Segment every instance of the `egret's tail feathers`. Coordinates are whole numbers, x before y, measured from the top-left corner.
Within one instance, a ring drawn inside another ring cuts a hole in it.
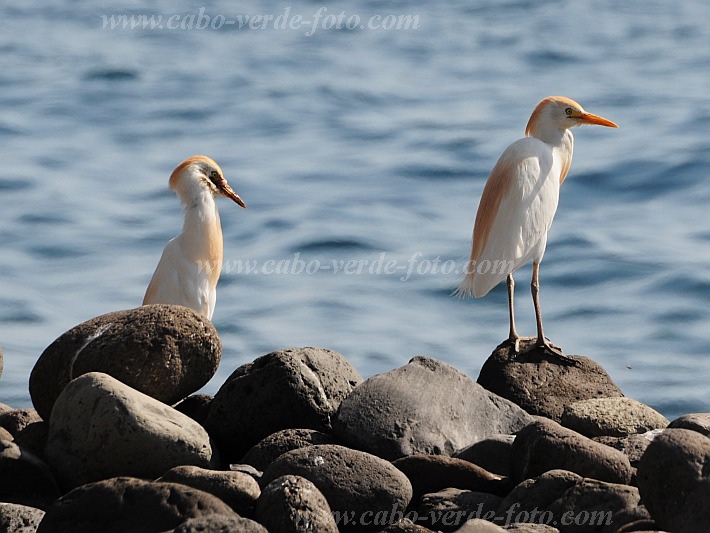
[[[468,273],[455,292],[455,295],[459,297],[472,297],[479,298],[485,296],[489,292],[497,285],[506,278],[509,272],[479,272],[473,271]]]
[[[484,296],[489,292],[490,288],[486,290],[482,290],[481,284],[478,281],[479,276],[474,272],[468,273],[454,293],[455,296],[461,298],[468,298],[473,297],[478,298]]]

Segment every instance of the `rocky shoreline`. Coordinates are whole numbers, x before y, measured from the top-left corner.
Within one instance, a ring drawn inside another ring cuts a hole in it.
[[[35,409],[0,408],[0,532],[319,532],[354,531],[417,532],[585,532],[618,533],[637,531],[706,532],[710,518],[710,413],[688,414],[670,422],[650,407],[624,396],[601,366],[584,356],[573,356],[575,364],[566,364],[534,349],[515,358],[505,343],[494,350],[476,381],[440,360],[416,356],[408,364],[365,380],[342,355],[326,349],[303,348],[274,351],[236,369],[213,397],[195,393],[217,372],[222,344],[211,322],[179,306],[153,305],[96,317],[64,333],[43,352],[30,375],[30,391]]]

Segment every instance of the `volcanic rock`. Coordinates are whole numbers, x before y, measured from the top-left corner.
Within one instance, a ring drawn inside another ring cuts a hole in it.
[[[264,438],[279,430],[290,428],[308,428],[323,431],[330,431],[331,421],[340,403],[363,378],[339,353],[330,350],[315,348],[302,348],[276,351],[258,358],[253,362],[239,367],[220,388],[212,401],[206,427],[212,436],[217,440],[220,450],[229,462],[239,460],[247,450]]]
[[[49,463],[63,486],[70,488],[89,482],[118,476],[157,477],[175,466],[185,465],[208,466],[212,458],[212,450],[208,434],[201,426],[185,415],[158,401],[125,385],[109,375],[101,373],[88,373],[80,376],[67,385],[55,403],[49,425],[49,436],[45,453]]]
[[[559,422],[565,406],[577,400],[605,397],[622,397],[622,393],[602,367],[592,360],[583,356],[573,356],[577,364],[568,364],[548,355],[544,351],[534,348],[522,355],[513,354],[511,345],[506,341],[497,347],[483,365],[478,378],[478,383],[487,389],[515,403],[531,414],[543,416]],[[530,348],[535,341],[522,340],[521,351]]]
[[[194,311],[182,306],[158,304],[98,316],[67,331],[46,348],[35,365],[30,376],[30,394],[35,407],[44,420],[48,420],[54,403],[63,389],[72,379],[89,372],[104,372],[133,388],[167,404],[173,404],[199,389],[214,375],[220,360],[221,342],[212,323]]]
[[[405,366],[370,378],[357,387],[342,403],[334,423],[334,435],[354,448],[365,450],[388,460],[415,454],[450,454],[493,435],[514,433],[532,421],[531,417],[516,405],[486,390],[467,376],[446,363],[426,357],[415,357]]]

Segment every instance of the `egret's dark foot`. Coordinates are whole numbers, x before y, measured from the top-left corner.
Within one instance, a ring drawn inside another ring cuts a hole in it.
[[[540,350],[545,354],[562,361],[566,364],[577,365],[578,361],[575,359],[564,354],[562,348],[552,343],[547,339],[545,338],[542,342],[538,341],[532,348]]]

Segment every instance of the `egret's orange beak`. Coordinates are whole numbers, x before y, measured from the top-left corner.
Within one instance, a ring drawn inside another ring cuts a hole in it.
[[[244,208],[248,207],[246,205],[236,192],[232,189],[230,185],[225,181],[220,188],[223,194],[227,197],[231,199],[236,203]]]
[[[615,128],[619,128],[617,124],[611,121],[600,116],[589,113],[582,113],[577,119],[588,124],[593,124],[598,125]]]

